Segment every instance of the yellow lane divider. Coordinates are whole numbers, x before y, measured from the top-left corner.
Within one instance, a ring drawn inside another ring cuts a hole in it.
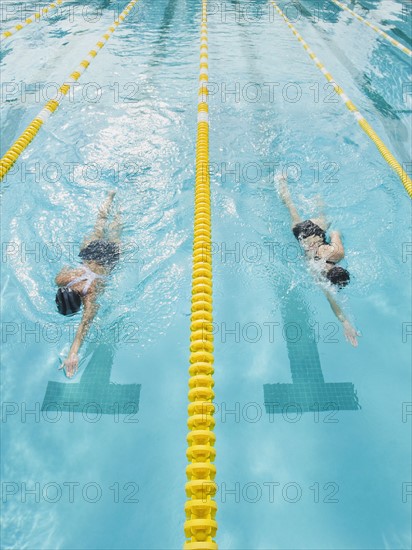
[[[393,38],[377,26],[371,23],[342,3],[338,0],[330,0],[337,5],[342,9],[347,11],[353,16],[357,19],[371,28],[381,36],[389,41],[390,43],[409,56],[412,57],[412,51],[408,48],[395,39]]]
[[[80,63],[76,70],[72,72],[69,78],[59,89],[54,98],[48,101],[44,107],[32,121],[21,135],[12,146],[0,160],[0,180],[2,180],[21,154],[38,133],[42,125],[46,122],[49,117],[59,106],[64,97],[70,89],[73,84],[77,81],[98,53],[104,46],[121,22],[124,21],[138,0],[132,0],[121,13],[97,43],[94,49],[90,50],[86,57]]]
[[[2,39],[8,38],[15,34],[20,30],[37,20],[38,20],[44,15],[56,8],[63,3],[63,0],[55,0],[55,1],[31,16],[24,21],[18,24],[6,31],[1,34]]]
[[[211,215],[209,158],[208,89],[207,0],[202,1],[199,90],[198,103],[196,157],[194,231],[193,258],[190,351],[188,424],[189,432],[187,437],[188,447],[186,452],[189,463],[186,469],[187,481],[185,487],[187,498],[185,509],[186,520],[184,526],[186,540],[184,550],[214,550],[218,547],[214,539],[217,529],[215,518],[217,507],[214,497],[217,489],[215,482],[216,467],[213,463],[215,456],[214,411],[213,370],[212,291],[211,229]]]
[[[332,85],[348,109],[352,112],[362,129],[366,133],[376,146],[380,153],[392,169],[396,172],[410,197],[412,198],[412,181],[402,166],[396,159],[356,107],[344,92],[342,88],[337,84],[331,75],[299,33],[275,2],[271,0],[272,4],[285,21],[288,26],[307,52],[310,57],[326,78]]]

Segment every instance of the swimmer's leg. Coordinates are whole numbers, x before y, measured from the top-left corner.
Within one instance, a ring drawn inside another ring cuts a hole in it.
[[[325,213],[324,215],[325,204],[322,197],[318,194],[316,197],[316,203],[317,209],[319,213],[319,216],[315,218],[311,218],[311,221],[320,227],[325,231],[328,229],[331,224],[326,218]]]
[[[120,243],[121,239],[121,234],[123,225],[122,221],[122,217],[120,212],[117,212],[114,217],[114,218],[113,222],[109,225],[108,238],[111,242],[112,241]]]
[[[297,211],[296,207],[293,202],[287,185],[287,181],[285,177],[278,175],[277,178],[278,188],[279,194],[282,200],[289,210],[291,216],[292,222],[292,227],[298,223],[302,221],[302,220]]]
[[[94,232],[97,238],[103,238],[103,236],[110,210],[116,191],[113,190],[108,193],[108,195],[106,199],[99,209],[98,217],[95,225]]]
[[[98,216],[95,225],[94,229],[91,235],[85,238],[83,243],[82,248],[92,241],[104,238],[104,234],[111,205],[113,201],[116,191],[113,190],[108,193],[108,195],[105,201],[100,207]]]

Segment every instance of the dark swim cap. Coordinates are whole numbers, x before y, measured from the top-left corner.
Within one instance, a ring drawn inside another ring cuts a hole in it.
[[[328,271],[326,275],[327,279],[333,284],[337,285],[341,288],[345,287],[350,281],[350,276],[349,272],[345,269],[339,266],[335,266]]]
[[[63,315],[72,315],[76,313],[80,310],[81,306],[81,298],[79,294],[71,289],[72,288],[62,287],[57,290],[55,302],[56,301],[58,311]]]

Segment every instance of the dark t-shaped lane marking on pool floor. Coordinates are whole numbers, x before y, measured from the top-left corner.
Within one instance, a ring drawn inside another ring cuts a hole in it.
[[[100,344],[92,356],[83,374],[79,383],[65,383],[49,381],[47,387],[41,410],[52,411],[82,412],[90,406],[90,413],[94,405],[96,413],[107,414],[134,414],[138,413],[141,384],[115,384],[110,382],[110,378],[114,355],[114,348],[107,344]]]
[[[317,346],[312,329],[309,324],[309,314],[302,296],[296,288],[288,292],[284,289],[282,304],[282,314],[284,325],[293,324],[298,326],[300,337],[293,341],[287,337],[287,346],[293,384],[282,383],[264,384],[264,400],[266,412],[270,414],[290,412],[295,409],[297,413],[315,411],[357,410],[361,409],[353,383],[348,382],[336,383],[325,383]]]

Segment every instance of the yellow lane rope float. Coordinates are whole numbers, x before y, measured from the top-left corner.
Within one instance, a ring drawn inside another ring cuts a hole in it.
[[[124,21],[138,0],[132,0],[121,13],[97,43],[94,49],[90,50],[86,57],[80,63],[76,70],[72,72],[69,78],[58,90],[55,97],[47,102],[44,107],[32,121],[21,135],[12,146],[0,160],[0,180],[2,180],[21,154],[27,147],[37,134],[42,126],[53,112],[58,108],[61,102],[71,87],[80,77],[98,53],[104,46],[121,22]]]
[[[211,215],[209,158],[208,88],[207,0],[202,1],[199,90],[198,104],[196,156],[194,231],[191,322],[190,348],[188,424],[189,431],[187,437],[188,447],[186,452],[189,463],[186,469],[187,481],[185,487],[187,498],[185,509],[186,520],[184,526],[186,540],[184,550],[214,550],[218,547],[214,539],[217,529],[215,518],[217,507],[214,497],[217,487],[214,481],[216,472],[216,468],[213,462],[215,458],[214,410],[213,373],[212,290],[211,232]]]
[[[40,19],[44,15],[48,13],[56,8],[63,3],[63,0],[56,0],[47,6],[18,24],[6,31],[5,31],[0,35],[3,40],[10,37],[28,25]]]
[[[307,52],[310,57],[323,74],[328,81],[333,85],[334,89],[340,97],[348,109],[352,112],[362,129],[366,133],[376,146],[378,150],[390,167],[396,172],[410,197],[412,198],[412,181],[402,166],[396,159],[356,107],[344,92],[342,88],[337,84],[331,75],[299,33],[275,2],[271,0],[272,4],[285,21],[290,29]]]
[[[338,0],[330,0],[337,5],[342,9],[347,11],[353,16],[357,19],[371,28],[381,36],[387,40],[394,46],[396,47],[408,56],[412,57],[412,51],[408,48],[395,39],[393,38],[377,26],[371,23],[342,3]]]

